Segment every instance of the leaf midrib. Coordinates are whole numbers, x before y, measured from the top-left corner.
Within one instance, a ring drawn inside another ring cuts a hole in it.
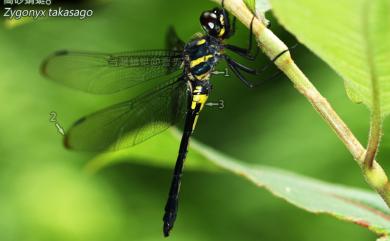
[[[365,53],[367,61],[369,78],[372,86],[372,115],[375,116],[381,116],[380,100],[379,81],[378,83],[377,73],[375,65],[375,62],[373,58],[374,54],[373,48],[374,44],[371,42],[370,19],[371,9],[374,2],[370,0],[366,0],[364,6],[362,10],[363,12],[363,25],[362,23],[363,31],[363,37],[365,45]]]

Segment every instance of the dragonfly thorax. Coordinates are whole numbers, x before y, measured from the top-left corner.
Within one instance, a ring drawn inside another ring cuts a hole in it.
[[[212,70],[213,71],[221,56],[222,47],[218,40],[208,35],[198,38],[187,43],[184,49],[184,55],[185,71],[187,76],[189,80],[202,81],[209,81]]]

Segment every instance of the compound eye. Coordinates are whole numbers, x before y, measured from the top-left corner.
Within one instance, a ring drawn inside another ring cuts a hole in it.
[[[201,24],[206,27],[212,29],[213,29],[217,20],[217,15],[213,13],[208,12],[204,12],[201,17]]]
[[[219,18],[218,13],[215,13],[215,11],[207,11],[201,14],[200,20],[203,27],[209,34],[214,35],[218,35],[218,33],[220,30],[220,22]]]
[[[203,25],[204,23],[204,25],[208,23],[209,22],[215,22],[217,19],[217,15],[215,13],[205,12],[204,12],[201,17],[201,21]]]

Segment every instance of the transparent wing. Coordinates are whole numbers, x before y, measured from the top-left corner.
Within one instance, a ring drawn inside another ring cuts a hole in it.
[[[166,34],[166,48],[169,50],[182,52],[184,49],[185,44],[178,36],[173,26],[170,26],[167,31]]]
[[[180,79],[163,87],[122,103],[117,104],[102,110],[80,119],[70,128],[65,137],[64,143],[67,148],[90,151],[115,150],[135,145],[165,130],[178,121],[184,116],[188,105],[188,97],[187,82]]]
[[[173,73],[177,72],[180,68],[182,63],[182,53],[179,51],[157,50],[150,50],[146,51],[141,51],[112,54],[82,52],[60,51],[56,52],[45,59],[42,64],[41,69],[42,74],[50,79],[54,80],[70,87],[87,92],[98,94],[107,94],[114,93],[119,91],[153,79],[162,78],[171,79]]]

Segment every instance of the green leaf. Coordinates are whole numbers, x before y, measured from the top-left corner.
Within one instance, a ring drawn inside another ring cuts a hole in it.
[[[193,142],[192,147],[201,153],[209,160],[224,169],[246,178],[260,187],[264,187],[273,194],[304,210],[315,213],[322,213],[329,214],[343,220],[355,223],[367,228],[378,234],[388,234],[390,231],[390,216],[384,203],[377,194],[370,192],[344,186],[331,184],[295,174],[287,171],[269,167],[257,165],[249,165],[233,159],[199,143]]]
[[[269,1],[270,0],[244,0],[244,2],[247,6],[252,12],[259,12],[263,13],[266,12],[271,9],[271,7]]]
[[[271,9],[271,4],[270,6],[269,0],[243,0],[247,7],[262,21],[265,26],[268,26],[269,24],[269,20],[265,17],[265,13]]]
[[[255,7],[256,1],[254,0],[244,0],[244,2],[249,9],[253,12],[255,12]]]
[[[294,0],[290,1],[278,0],[271,0],[272,7],[276,16],[283,25],[298,38],[300,42],[304,44],[319,56],[344,78],[349,98],[355,102],[362,102],[371,109],[377,109],[383,117],[390,113],[390,60],[390,0],[345,0],[332,4],[327,1],[317,0]]]
[[[186,165],[199,165],[203,164],[207,161],[218,167],[235,174],[244,177],[259,187],[263,187],[269,191],[274,195],[281,198],[294,205],[309,212],[329,214],[339,219],[358,224],[380,235],[388,234],[390,231],[390,215],[386,206],[376,193],[371,192],[344,186],[331,184],[295,174],[290,172],[275,168],[257,165],[247,164],[229,157],[218,152],[209,147],[192,140],[187,162]],[[142,148],[124,151],[119,154],[103,154],[89,164],[91,166],[97,166],[101,167],[115,163],[118,161],[117,157],[120,156],[119,160],[127,160],[131,162],[138,159],[149,159],[156,160],[157,156],[161,164],[167,156],[172,165],[170,166],[174,166],[172,152],[176,155],[177,149],[171,147],[176,145],[169,144],[166,147],[164,142],[159,142],[159,140],[145,142],[141,144]],[[181,136],[179,132],[175,130],[172,132],[166,132],[164,138],[165,142],[178,142]],[[156,143],[160,143],[161,147],[157,147]],[[161,158],[157,153],[161,153]]]
[[[173,137],[169,131],[166,131],[152,138],[151,138],[145,142],[135,146],[130,149],[125,149],[114,152],[103,153],[97,156],[86,165],[86,171],[90,173],[94,173],[108,166],[118,163],[129,162],[142,165],[148,165],[160,167],[166,167],[170,168],[174,166],[176,160],[179,143],[177,139]],[[189,151],[188,158],[192,160],[186,164],[186,168],[197,170],[217,170],[217,168],[205,159],[196,151]]]

